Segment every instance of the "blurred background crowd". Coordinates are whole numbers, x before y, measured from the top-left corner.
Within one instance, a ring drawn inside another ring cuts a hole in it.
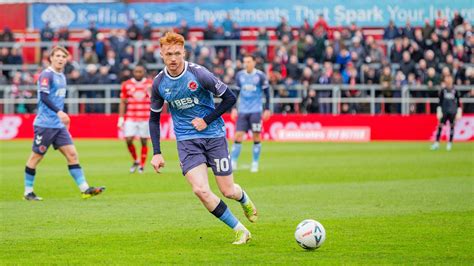
[[[248,53],[254,54],[257,61],[257,67],[266,73],[274,91],[274,97],[301,99],[296,103],[284,103],[275,105],[275,112],[322,113],[332,113],[330,104],[317,100],[324,97],[331,97],[332,90],[312,90],[309,85],[316,84],[328,85],[341,84],[351,86],[363,84],[383,86],[376,96],[385,98],[400,97],[403,86],[427,85],[426,89],[411,92],[414,97],[436,97],[444,76],[453,75],[456,85],[474,85],[474,41],[472,25],[456,12],[452,20],[446,20],[439,11],[437,18],[433,21],[426,20],[423,27],[412,27],[409,20],[405,25],[395,25],[392,21],[384,28],[382,36],[366,35],[354,22],[348,27],[330,27],[322,14],[317,21],[307,21],[299,27],[291,27],[284,18],[273,28],[259,28],[253,30],[257,45],[238,45],[236,58],[232,58],[231,47],[220,41],[227,40],[238,41],[242,39],[240,26],[229,16],[220,24],[210,21],[204,29],[190,29],[184,19],[177,28],[152,28],[147,20],[141,26],[131,20],[127,29],[99,31],[93,22],[80,35],[78,61],[71,60],[66,67],[65,72],[69,85],[88,84],[119,84],[131,77],[131,71],[136,62],[148,65],[149,77],[153,77],[163,68],[159,53],[158,38],[167,31],[173,30],[183,35],[187,39],[186,47],[188,60],[205,66],[226,83],[233,85],[236,72],[243,69],[242,56]],[[48,49],[43,47],[36,63],[40,66],[37,70],[15,69],[3,69],[0,73],[0,84],[23,85],[35,84],[38,75],[42,69],[48,65]],[[54,42],[59,44],[70,41],[70,31],[66,28],[53,29],[47,24],[40,32],[41,42]],[[24,61],[21,48],[13,46],[0,48],[0,65],[22,65]],[[367,112],[362,104],[344,104],[340,113],[352,113]],[[350,89],[342,91],[342,97],[364,97],[369,91]],[[0,42],[15,42],[15,37],[6,26],[0,34]],[[419,104],[413,106],[412,112],[420,113],[435,112],[431,105]],[[378,107],[378,112],[399,113],[399,105],[387,104]],[[34,91],[11,90],[19,97],[31,98],[36,96]],[[105,97],[101,91],[89,91],[85,97]],[[474,90],[463,92],[463,97],[474,97]],[[97,109],[89,108],[87,112],[103,112],[101,108]],[[302,94],[297,88],[306,87]],[[118,92],[111,95],[118,98]]]

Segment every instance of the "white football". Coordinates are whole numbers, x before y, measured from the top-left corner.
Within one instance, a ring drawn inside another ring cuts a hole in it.
[[[326,237],[326,233],[324,228],[320,222],[311,219],[307,219],[298,224],[295,233],[295,237],[296,241],[302,248],[307,249],[316,249],[320,247],[324,242]]]

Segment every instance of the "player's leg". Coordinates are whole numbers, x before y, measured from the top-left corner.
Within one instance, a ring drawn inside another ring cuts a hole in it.
[[[27,200],[41,201],[42,199],[43,198],[37,196],[34,192],[34,183],[36,172],[36,168],[44,156],[35,152],[31,152],[25,167],[24,182],[24,199]]]
[[[128,120],[126,120],[124,124],[124,134],[126,142],[127,147],[133,161],[132,165],[130,168],[130,173],[134,173],[138,168],[139,167],[139,163],[136,151],[136,149],[133,142],[134,136],[135,136],[137,131],[136,127],[137,127],[135,122]]]
[[[435,150],[439,149],[439,143],[442,131],[442,129],[447,120],[447,116],[444,113],[438,125],[436,136],[436,140],[435,141],[431,147],[431,150]]]
[[[178,153],[183,173],[187,180],[191,186],[194,193],[196,195],[206,208],[211,213],[240,235],[244,234],[250,236],[250,233],[247,234],[248,230],[242,225],[232,213],[225,203],[211,191],[208,180],[205,151],[204,147],[206,140],[200,139],[192,139],[194,140],[178,141]],[[226,165],[229,165],[228,160]]]
[[[93,196],[97,195],[101,193],[105,190],[105,187],[90,187],[87,182],[83,171],[80,165],[77,151],[73,143],[69,133],[66,129],[62,129],[58,135],[53,143],[54,148],[59,150],[64,156],[66,158],[70,175],[72,176],[76,184],[80,190],[83,198],[89,198]]]
[[[250,117],[251,126],[253,134],[253,140],[254,142],[252,152],[252,159],[251,172],[258,172],[259,166],[259,160],[261,152],[261,134],[262,126],[261,117],[261,113],[253,113]]]
[[[140,131],[141,150],[140,165],[138,171],[139,173],[143,173],[145,164],[146,162],[148,152],[147,141],[148,143],[149,133],[148,123],[149,122],[145,121],[144,122],[140,122],[140,127],[139,131]]]
[[[235,171],[237,169],[237,165],[238,159],[240,155],[242,147],[242,143],[245,132],[243,131],[236,131],[234,141],[234,143],[232,147],[231,156],[231,161],[232,167]]]
[[[37,196],[34,192],[34,184],[36,173],[36,169],[38,165],[46,153],[48,149],[56,135],[59,129],[49,128],[45,128],[34,126],[34,138],[32,146],[32,152],[29,157],[26,163],[24,177],[24,183],[25,187],[24,194],[24,199],[29,200],[38,201],[43,199]]]
[[[239,114],[237,119],[236,126],[236,132],[233,147],[232,145],[231,158],[232,167],[235,171],[237,169],[237,165],[238,159],[239,158],[242,146],[242,142],[244,137],[244,134],[249,130],[250,126],[248,119],[248,115],[246,114]]]
[[[452,149],[452,144],[454,135],[455,127],[455,114],[451,114],[453,115],[450,115],[448,121],[449,119],[450,125],[450,130],[449,141],[448,141],[446,149],[449,151]]]

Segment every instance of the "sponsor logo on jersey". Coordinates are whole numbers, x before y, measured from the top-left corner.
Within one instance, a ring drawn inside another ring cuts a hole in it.
[[[66,88],[61,88],[57,90],[55,94],[57,97],[65,97],[66,95]]]
[[[196,91],[198,87],[198,85],[196,81],[192,80],[188,82],[188,88],[192,91]]]
[[[195,97],[191,98],[192,97],[186,97],[184,98],[183,98],[175,100],[169,102],[173,108],[180,110],[191,108],[198,104],[199,104],[199,99]]]
[[[48,86],[49,85],[49,81],[48,78],[43,78],[41,81],[41,86]]]

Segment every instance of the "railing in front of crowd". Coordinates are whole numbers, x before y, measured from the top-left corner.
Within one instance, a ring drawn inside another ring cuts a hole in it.
[[[399,88],[385,89],[378,85],[350,85],[332,84],[326,85],[314,84],[309,86],[297,85],[290,86],[280,85],[271,86],[270,95],[270,107],[272,111],[277,113],[296,112],[310,112],[337,115],[343,113],[363,113],[375,115],[381,113],[396,113],[406,115],[413,113],[432,113],[438,102],[438,87],[429,89],[426,85],[414,86],[403,86]],[[68,89],[68,96],[65,100],[65,107],[68,113],[72,114],[87,113],[102,113],[109,114],[118,112],[120,85],[70,85]],[[0,85],[0,109],[4,114],[23,113],[34,113],[36,106],[36,85],[25,86]],[[456,90],[460,92],[462,96],[461,100],[463,104],[474,104],[474,86],[456,86]],[[314,90],[314,97],[310,98],[310,90]],[[229,87],[234,90],[239,90],[234,86]],[[308,108],[309,104],[312,109]]]

